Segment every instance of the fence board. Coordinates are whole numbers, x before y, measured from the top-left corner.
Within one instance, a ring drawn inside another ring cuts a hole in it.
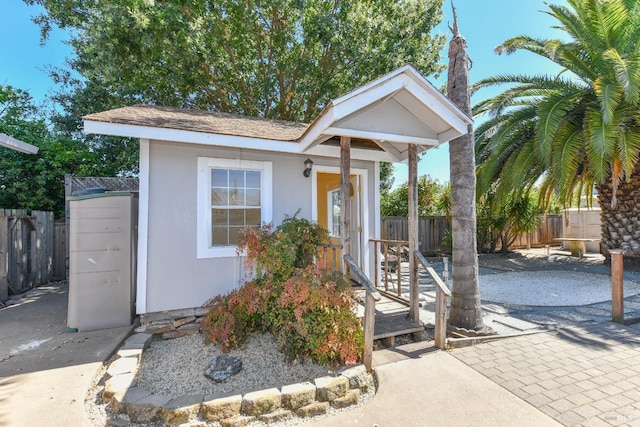
[[[5,215],[0,215],[0,300],[5,300],[8,296],[8,256],[9,252],[8,243],[8,219]]]
[[[67,239],[66,232],[66,220],[56,220],[53,229],[54,236],[53,241],[54,241],[53,256],[53,280],[57,281],[66,279],[66,249],[67,245],[66,243]]]
[[[518,237],[511,246],[510,249],[532,247],[538,247],[555,243],[554,238],[562,237],[563,233],[563,215],[559,214],[549,214],[547,215],[540,215],[540,224],[538,228],[531,233],[519,236]]]
[[[420,253],[429,254],[439,253],[443,251],[442,241],[446,234],[449,227],[446,217],[442,216],[434,216],[432,217],[420,217],[418,221],[419,236],[418,237]],[[408,224],[407,218],[401,217],[383,217],[381,227],[383,240],[396,240],[407,241],[409,237]]]
[[[14,294],[23,292],[35,286],[39,286],[50,282],[53,278],[53,267],[54,249],[53,212],[33,211],[31,216],[26,215],[26,210],[0,208],[0,300],[8,297],[9,291]]]
[[[443,240],[449,228],[448,220],[443,216],[419,217],[419,249],[422,254],[433,254],[447,251],[443,244]],[[539,227],[530,234],[519,236],[510,248],[522,248],[530,246],[535,247],[554,243],[554,239],[563,236],[563,214],[542,215]],[[404,217],[382,217],[381,221],[382,239],[387,240],[400,240],[404,241],[408,240],[408,220]]]

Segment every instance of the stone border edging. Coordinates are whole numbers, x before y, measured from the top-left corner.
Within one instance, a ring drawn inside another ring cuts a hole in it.
[[[243,394],[193,395],[174,398],[163,395],[157,395],[135,384],[135,380],[144,350],[148,347],[153,334],[139,333],[129,337],[117,353],[116,359],[108,366],[102,400],[110,406],[114,412],[128,415],[131,421],[137,423],[146,423],[161,421],[166,425],[175,426],[193,421],[218,422],[224,427],[243,426],[256,420],[268,423],[279,421],[295,415],[302,417],[321,415],[327,412],[329,407],[342,408],[357,404],[360,393],[365,393],[375,387],[373,374],[367,374],[363,364],[341,370],[336,376],[327,376],[315,379],[313,383],[305,382]]]

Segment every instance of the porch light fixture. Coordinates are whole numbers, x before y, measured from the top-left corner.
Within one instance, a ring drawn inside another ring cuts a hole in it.
[[[310,176],[313,164],[313,161],[309,158],[307,158],[304,163],[305,169],[304,167],[303,175],[308,178]]]

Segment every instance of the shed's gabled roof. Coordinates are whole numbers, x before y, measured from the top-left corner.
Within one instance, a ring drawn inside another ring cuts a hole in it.
[[[90,133],[210,145],[335,157],[339,157],[339,135],[352,137],[352,159],[403,161],[407,159],[407,144],[416,144],[420,152],[465,134],[472,121],[411,66],[407,65],[367,84],[329,103],[317,119],[309,125],[300,123],[263,119],[208,111],[180,109],[145,105],[136,105],[84,116],[85,132]]]
[[[232,135],[281,141],[297,141],[308,126],[307,124],[276,120],[271,120],[202,110],[173,108],[140,104],[88,115],[84,117],[84,121],[92,121],[127,125],[171,129],[215,134]]]

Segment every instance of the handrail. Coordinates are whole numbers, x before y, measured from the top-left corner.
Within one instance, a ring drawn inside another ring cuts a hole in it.
[[[361,270],[351,255],[346,254],[342,257],[350,269],[351,273],[355,275],[357,280],[363,285],[368,293],[372,295],[375,301],[379,301],[381,299],[381,295],[379,293],[376,289],[375,286],[369,279]]]
[[[394,244],[401,244],[408,245],[409,243],[409,241],[403,240],[394,240],[376,239],[369,239],[370,242],[376,242]]]
[[[375,303],[381,299],[380,295],[373,284],[361,270],[350,254],[344,254],[343,258],[351,273],[358,279],[365,289],[365,306],[364,329],[364,347],[362,360],[367,372],[372,372],[372,367],[373,344],[375,321]]]
[[[332,249],[342,249],[342,244],[335,244],[320,242],[322,243],[318,243],[318,246],[325,248]]]
[[[451,296],[451,292],[430,264],[419,251],[415,251],[414,254],[416,258],[429,274],[436,284],[440,289],[447,297]]]
[[[446,339],[447,321],[446,317],[447,305],[447,297],[451,296],[451,292],[434,270],[430,264],[417,249],[414,253],[415,259],[424,267],[433,280],[436,286],[435,326],[435,335],[434,339],[436,347],[442,349],[446,349]]]

